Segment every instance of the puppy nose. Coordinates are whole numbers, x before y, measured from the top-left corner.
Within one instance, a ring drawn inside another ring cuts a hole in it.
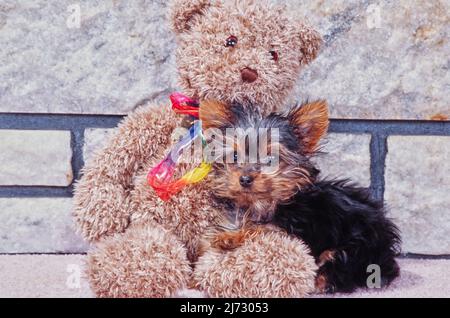
[[[241,73],[242,80],[247,83],[252,83],[256,81],[258,77],[258,75],[257,71],[247,67],[242,70]]]
[[[250,187],[252,184],[254,180],[254,178],[252,176],[244,175],[245,176],[241,176],[239,181],[240,181],[241,186],[244,187]]]

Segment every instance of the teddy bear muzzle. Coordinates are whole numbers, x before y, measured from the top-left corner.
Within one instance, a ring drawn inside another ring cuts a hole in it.
[[[247,67],[241,71],[241,76],[243,81],[247,83],[251,83],[255,82],[258,78],[258,74],[257,71]]]

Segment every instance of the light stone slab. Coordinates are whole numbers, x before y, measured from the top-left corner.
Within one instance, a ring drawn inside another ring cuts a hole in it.
[[[72,155],[71,142],[71,133],[68,131],[46,131],[24,130],[0,130],[0,185],[7,186],[69,186],[73,180],[73,172],[71,164]]]
[[[388,154],[386,162],[386,191],[385,196],[390,210],[389,214],[400,228],[403,240],[403,252],[425,254],[450,254],[450,159],[450,137],[428,136],[391,136],[388,140]]]
[[[71,215],[72,207],[72,200],[69,198],[0,198],[0,253],[78,253],[87,251],[87,245],[75,232],[73,225],[73,219]]]
[[[365,187],[369,187],[371,182],[370,163],[371,163],[370,148],[371,136],[366,134],[357,135],[353,134],[346,134],[334,133],[328,135],[322,149],[323,154],[318,155],[313,161],[317,163],[323,177],[343,179],[349,179]]]

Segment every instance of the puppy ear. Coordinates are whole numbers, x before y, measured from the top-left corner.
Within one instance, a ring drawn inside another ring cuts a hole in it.
[[[202,123],[202,128],[206,130],[210,128],[221,128],[229,126],[233,121],[233,114],[230,108],[227,104],[217,101],[211,100],[201,101],[200,106],[199,116]]]
[[[311,27],[305,24],[301,23],[297,26],[299,41],[300,39],[300,49],[302,53],[301,61],[300,61],[302,65],[307,65],[316,58],[323,43],[323,39],[319,33]]]
[[[303,147],[303,151],[307,154],[311,154],[316,151],[320,140],[327,132],[329,124],[329,116],[327,103],[323,100],[319,100],[311,103],[307,103],[295,108],[289,112],[288,117],[289,121],[300,141]]]
[[[190,22],[197,16],[203,15],[203,10],[211,6],[211,0],[172,0],[170,7],[170,19],[173,29],[176,34],[180,34],[190,29]]]

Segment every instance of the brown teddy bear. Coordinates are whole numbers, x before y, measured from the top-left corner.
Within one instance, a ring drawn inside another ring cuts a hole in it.
[[[166,107],[146,107],[138,110],[127,117],[120,125],[115,135],[101,152],[84,167],[83,176],[76,186],[74,215],[79,232],[95,246],[88,254],[87,272],[93,290],[98,297],[170,297],[189,287],[199,287],[212,297],[301,297],[313,290],[316,266],[306,247],[298,240],[276,229],[262,232],[231,252],[207,253],[208,261],[199,260],[201,239],[208,230],[221,216],[221,209],[213,203],[209,179],[185,189],[166,202],[160,199],[147,181],[147,174],[166,154],[172,143],[171,135],[184,119]],[[302,67],[315,58],[321,43],[320,35],[302,22],[289,17],[283,8],[264,4],[259,1],[235,1],[179,0],[172,3],[171,20],[178,42],[177,61],[181,85],[185,94],[199,100],[213,99],[229,102],[252,103],[260,106],[265,114],[281,107],[292,89]],[[193,164],[183,164],[179,173],[191,169]]]

